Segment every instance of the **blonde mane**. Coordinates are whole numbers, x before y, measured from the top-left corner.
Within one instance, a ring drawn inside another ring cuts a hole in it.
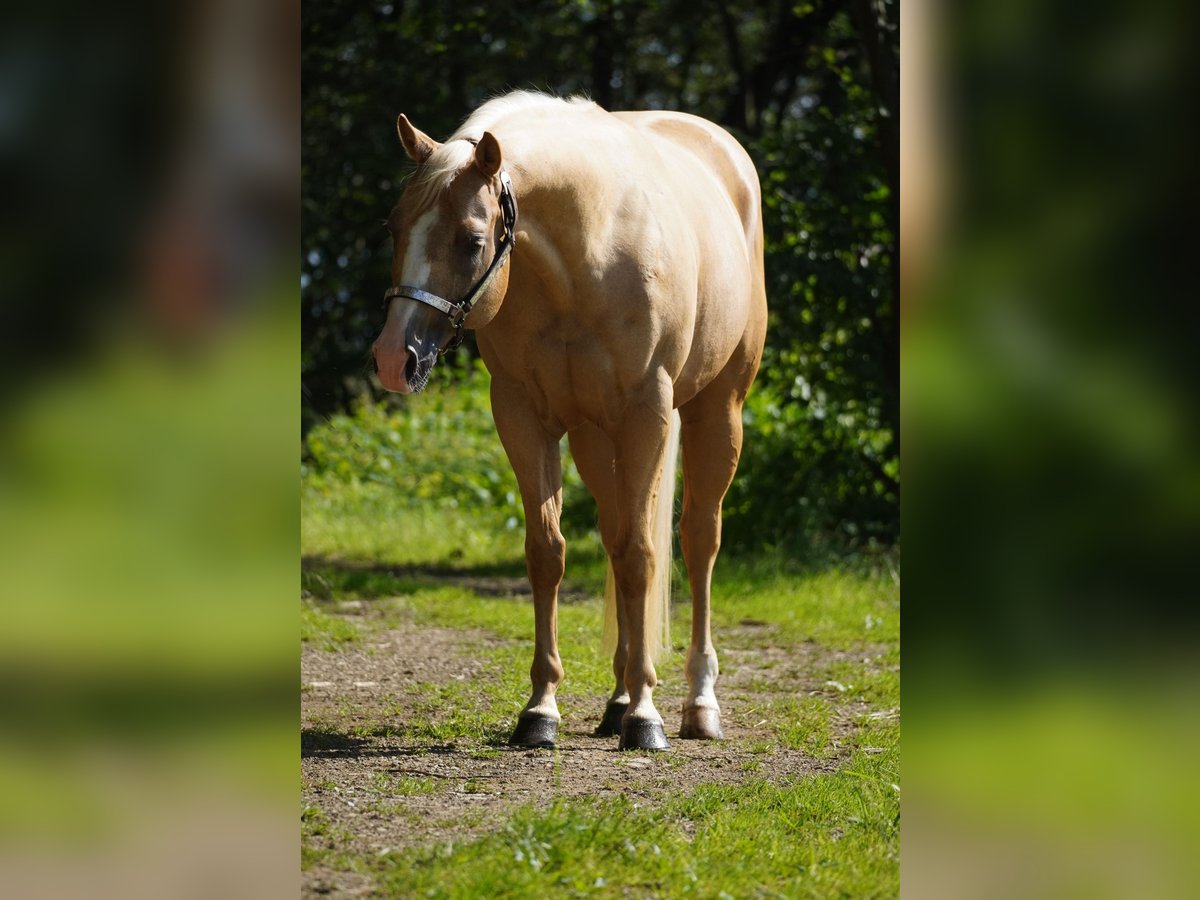
[[[409,194],[418,211],[429,206],[469,162],[474,152],[473,145],[468,141],[477,141],[485,131],[492,129],[502,119],[521,112],[558,107],[587,107],[595,104],[589,99],[580,95],[565,99],[534,91],[516,91],[488,100],[475,110],[446,141],[435,150],[418,170],[409,189]]]

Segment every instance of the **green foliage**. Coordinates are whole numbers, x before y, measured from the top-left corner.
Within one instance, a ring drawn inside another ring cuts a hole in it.
[[[836,399],[826,390],[814,391],[805,379],[765,367],[744,408],[744,444],[738,473],[726,497],[724,509],[724,547],[751,550],[770,544],[817,559],[827,550],[890,540],[899,530],[898,494],[899,459],[893,450],[891,433],[878,422],[878,411],[863,410],[854,399]],[[791,385],[779,384],[790,377]],[[798,402],[808,397],[809,406]]]
[[[836,121],[825,108],[803,122],[788,120],[761,141],[770,325],[760,378],[747,407],[747,455],[744,466],[750,477],[738,485],[740,514],[752,505],[755,530],[786,537],[836,529],[842,539],[891,538],[898,534],[898,325],[887,279],[893,264],[889,208],[894,200],[868,140],[839,140],[839,130],[848,127],[865,137],[871,129],[871,95],[846,77],[843,63],[827,73],[841,90],[842,114]],[[821,190],[797,188],[820,184]]]
[[[424,393],[395,405],[361,397],[350,412],[336,414],[309,432],[301,471],[306,511],[324,510],[325,515],[305,515],[305,530],[317,529],[329,539],[310,543],[310,550],[319,553],[346,546],[342,538],[347,530],[361,530],[360,557],[403,562],[428,562],[438,558],[460,563],[511,559],[523,543],[524,514],[516,479],[495,429],[491,412],[488,374],[478,359],[464,372],[435,370],[434,384]],[[564,531],[589,532],[596,523],[595,506],[566,451],[564,439]],[[424,556],[396,557],[407,548]],[[383,537],[383,546],[370,542]]]
[[[898,538],[899,447],[898,290],[898,4],[843,1],[701,4],[672,0],[635,4],[621,0],[532,0],[519,10],[496,4],[380,4],[370,8],[348,0],[306,6],[303,24],[303,364],[306,429],[368,389],[365,352],[380,324],[376,302],[387,282],[391,248],[382,224],[409,169],[392,127],[401,110],[432,136],[443,136],[486,98],[513,87],[535,87],[562,94],[585,92],[609,109],[677,108],[719,122],[741,139],[758,165],[763,187],[770,328],[762,370],[747,416],[747,454],[730,500],[726,545],[757,548],[766,543],[801,551],[817,540],[839,547]],[[430,496],[448,483],[509,506],[503,475],[489,457],[479,478],[454,471],[420,482]],[[378,478],[396,478],[378,460],[397,461],[387,452],[369,463]],[[461,366],[473,355],[471,339],[446,365]],[[588,506],[567,506],[585,520]]]
[[[489,401],[487,375],[478,361],[455,389],[450,389],[446,379],[398,410],[365,397],[358,401],[350,413],[337,415],[309,433],[306,444],[308,455],[301,473],[315,485],[334,483],[378,485],[401,493],[411,505],[453,510],[461,508],[491,519],[504,527],[515,528],[524,522],[516,480],[496,434]]]
[[[309,431],[302,468],[306,531],[312,553],[355,544],[359,558],[398,562],[427,562],[448,557],[458,563],[510,561],[520,571],[524,516],[516,480],[496,432],[490,409],[487,374],[478,360],[464,373],[442,370],[429,391],[398,404],[361,397],[350,412],[337,414]],[[844,428],[840,440],[858,454],[836,454],[822,444],[832,433],[813,431],[802,406],[780,402],[766,372],[746,405],[743,461],[725,504],[724,547],[734,553],[759,549],[768,541],[795,556],[817,560],[836,541],[812,539],[798,550],[801,537],[818,533],[838,509],[855,513],[841,525],[844,538],[886,535],[886,523],[894,513],[895,498],[883,476],[839,480],[833,486],[821,484],[825,456],[867,461],[869,451],[883,461],[890,438],[886,430],[861,427],[852,438]],[[595,505],[580,478],[563,441],[564,508],[563,525],[573,556],[599,557]],[[882,464],[894,471],[899,461],[893,458]],[[477,521],[487,523],[486,531],[473,526]]]

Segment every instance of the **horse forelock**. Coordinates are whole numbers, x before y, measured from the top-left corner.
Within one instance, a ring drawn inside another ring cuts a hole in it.
[[[418,169],[406,192],[406,200],[412,204],[412,214],[417,215],[433,205],[438,196],[446,189],[454,178],[470,161],[473,155],[473,146],[465,140],[457,140],[453,139],[438,147]]]

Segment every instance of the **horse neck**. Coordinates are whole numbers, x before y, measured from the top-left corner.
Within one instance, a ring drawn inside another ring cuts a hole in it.
[[[544,286],[554,301],[565,302],[572,291],[576,268],[587,258],[589,245],[595,238],[599,223],[594,222],[598,193],[610,189],[603,182],[604,171],[584,154],[563,155],[541,142],[518,141],[510,169],[519,210],[518,234],[524,232],[513,256],[514,275],[528,269],[537,274],[536,282]]]

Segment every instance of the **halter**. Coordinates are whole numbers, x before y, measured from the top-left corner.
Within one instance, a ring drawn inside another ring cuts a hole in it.
[[[517,207],[511,181],[506,172],[502,169],[499,174],[501,189],[499,200],[503,224],[505,231],[495,255],[488,268],[463,299],[456,302],[445,299],[422,289],[408,285],[393,286],[384,293],[384,306],[386,310],[394,298],[410,299],[437,309],[448,317],[456,329],[454,338],[444,347],[439,350],[439,354],[444,354],[460,345],[464,336],[464,321],[474,305],[490,284],[494,276],[513,248],[517,218]],[[472,144],[477,142],[469,139]]]

